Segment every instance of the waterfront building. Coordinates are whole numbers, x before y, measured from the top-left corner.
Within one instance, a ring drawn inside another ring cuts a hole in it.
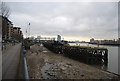
[[[7,41],[11,39],[11,30],[13,26],[12,22],[9,20],[8,19],[8,18],[2,16],[2,40]]]
[[[5,42],[11,42],[16,40],[17,41],[21,41],[23,38],[23,34],[21,30],[20,31],[20,27],[13,27],[13,23],[6,17],[0,16],[2,19],[2,41]]]
[[[11,26],[9,28],[9,40],[12,40],[13,36],[13,32],[14,34],[13,29],[13,24],[11,24]]]

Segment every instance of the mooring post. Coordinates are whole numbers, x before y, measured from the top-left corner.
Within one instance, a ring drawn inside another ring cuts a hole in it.
[[[108,63],[108,50],[106,48],[104,56],[105,65],[109,64]]]

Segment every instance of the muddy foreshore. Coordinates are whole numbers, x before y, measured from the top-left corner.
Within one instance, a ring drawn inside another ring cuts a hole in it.
[[[27,62],[27,63],[29,75],[30,79],[118,79],[119,77],[119,76],[102,70],[96,68],[88,65],[81,62],[76,61],[72,59],[66,57],[60,54],[57,54],[53,53],[47,49],[42,46],[40,46],[36,44],[32,46],[31,46],[29,51],[28,49],[26,54]]]

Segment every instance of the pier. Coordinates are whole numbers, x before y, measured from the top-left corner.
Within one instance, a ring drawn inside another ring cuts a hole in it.
[[[75,46],[68,46],[58,43],[43,43],[44,46],[53,52],[59,54],[63,54],[63,55],[77,60],[90,64],[106,65],[108,64],[108,50],[105,48],[96,48],[98,47],[94,48],[89,47]]]

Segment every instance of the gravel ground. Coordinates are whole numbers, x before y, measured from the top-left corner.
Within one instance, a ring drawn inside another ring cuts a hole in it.
[[[96,68],[80,62],[74,60],[66,57],[60,54],[57,54],[53,53],[42,46],[40,46],[36,44],[32,46],[31,45],[30,50],[27,50],[26,57],[27,57],[27,61],[29,74],[30,79],[114,79],[118,78],[118,76],[113,74]]]

